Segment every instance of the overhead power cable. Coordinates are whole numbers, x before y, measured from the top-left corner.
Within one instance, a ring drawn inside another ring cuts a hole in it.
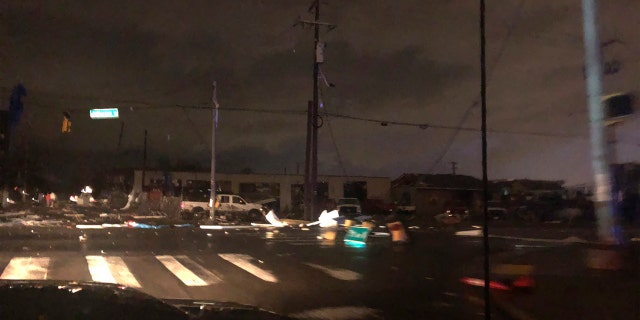
[[[517,24],[520,20],[519,17],[520,17],[525,0],[521,0],[517,7],[509,25],[507,29],[507,33],[500,46],[497,54],[492,64],[488,69],[487,74],[489,75],[493,75],[495,70],[501,59],[508,43]],[[449,151],[461,130],[456,130],[447,143],[445,147],[436,160],[427,172],[429,173],[433,173],[434,169],[439,165],[444,157]],[[480,104],[480,93],[478,93],[471,105],[466,110],[458,123],[457,127],[461,128],[467,120],[470,115],[472,110]]]

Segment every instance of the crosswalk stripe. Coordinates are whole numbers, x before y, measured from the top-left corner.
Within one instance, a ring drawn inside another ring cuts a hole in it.
[[[219,254],[220,257],[235,265],[257,277],[265,281],[272,282],[278,282],[278,279],[269,271],[262,269],[255,265],[251,263],[252,257],[248,255],[244,254]]]
[[[47,278],[48,268],[50,259],[46,257],[13,257],[0,277],[1,279],[12,280],[26,279],[31,280],[43,280]]]
[[[168,255],[155,256],[166,268],[183,282],[186,286],[205,286],[221,282],[221,279],[186,256],[177,256],[175,257]],[[195,273],[199,273],[199,276]]]
[[[314,268],[320,270],[333,277],[340,280],[351,281],[358,280],[362,279],[362,275],[356,272],[347,269],[337,268],[330,268],[323,266],[311,263],[305,263],[305,264]]]
[[[140,288],[141,286],[138,282],[122,259],[122,258],[114,256],[108,256],[108,257],[93,255],[86,256],[86,259],[90,273],[92,277],[93,281],[109,283],[116,283],[131,287]]]
[[[202,279],[208,284],[211,285],[219,283],[223,281],[222,279],[211,270],[206,268],[194,261],[190,258],[181,254],[180,256],[176,256],[176,259],[183,265],[191,270],[195,274]]]

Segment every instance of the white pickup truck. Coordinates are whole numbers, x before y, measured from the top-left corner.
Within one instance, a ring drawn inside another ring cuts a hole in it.
[[[216,206],[215,215],[218,217],[224,217],[225,220],[232,221],[240,220],[247,221],[256,221],[262,219],[263,214],[266,214],[262,205],[255,203],[249,203],[241,197],[237,195],[227,194],[217,194],[215,205]],[[208,194],[194,197],[184,197],[181,203],[182,217],[185,219],[197,219],[205,217],[209,217],[209,213],[211,206]]]
[[[262,219],[263,215],[267,213],[263,205],[255,203],[249,203],[241,197],[237,195],[225,194],[220,194],[216,196],[216,215],[223,216],[228,220],[241,220],[256,221]]]

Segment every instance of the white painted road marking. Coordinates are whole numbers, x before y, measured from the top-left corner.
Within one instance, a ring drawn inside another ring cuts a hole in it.
[[[483,231],[481,230],[465,230],[463,231],[458,231],[454,234],[456,235],[461,236],[481,236],[483,235]]]
[[[598,242],[589,241],[575,236],[571,236],[564,239],[559,239],[537,238],[520,237],[501,235],[491,235],[490,233],[489,238],[493,238],[513,240],[524,241],[538,242],[553,243],[591,243],[593,244]],[[459,231],[455,233],[458,236],[467,236],[478,237],[483,236],[482,230],[467,230],[463,231]]]
[[[13,257],[0,277],[1,279],[10,280],[18,280],[22,279],[35,280],[42,280],[47,279],[48,268],[50,259],[45,257]]]
[[[250,262],[253,258],[251,256],[243,254],[219,254],[220,257],[239,267],[248,272],[261,279],[265,281],[272,282],[278,282],[278,279],[269,271],[260,268],[256,266]]]
[[[123,258],[112,256],[108,257],[92,255],[94,256],[86,256],[88,267],[92,277],[93,281],[109,283],[119,284],[131,287],[140,288],[140,285],[122,259]]]
[[[305,264],[314,268],[322,271],[335,278],[340,280],[351,281],[358,280],[362,279],[362,275],[356,272],[347,269],[335,268],[330,268],[315,264],[311,263],[305,263]]]
[[[166,268],[183,282],[186,286],[205,286],[221,282],[221,279],[203,267],[199,265],[186,256],[177,256],[175,257],[167,255],[162,255],[155,258],[160,261]],[[191,270],[185,266],[185,264],[190,266]],[[195,273],[194,271],[198,272],[200,276]]]

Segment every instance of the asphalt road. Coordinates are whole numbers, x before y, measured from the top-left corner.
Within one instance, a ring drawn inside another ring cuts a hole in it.
[[[338,231],[335,240],[321,228],[282,228],[278,229],[249,227],[208,230],[193,228],[138,229],[114,228],[95,230],[81,230],[64,227],[38,228],[17,227],[0,229],[0,278],[44,279],[115,282],[137,288],[158,298],[228,301],[257,306],[283,314],[314,314],[322,310],[326,318],[341,319],[345,314],[349,318],[420,319],[435,318],[458,319],[482,319],[485,314],[477,290],[471,290],[458,280],[481,268],[482,246],[481,238],[455,236],[455,230],[421,230],[412,232],[412,244],[395,246],[385,234],[370,238],[365,247],[349,247],[343,242],[344,231]],[[491,255],[498,255],[515,250],[522,250],[522,242],[515,239],[491,238]],[[560,239],[565,232],[537,228],[539,233],[552,234]],[[512,234],[523,233],[514,229]]]

